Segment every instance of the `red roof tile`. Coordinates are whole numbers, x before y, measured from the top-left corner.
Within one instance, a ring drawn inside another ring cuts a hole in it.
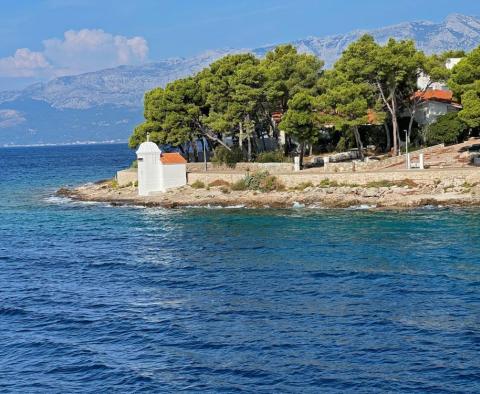
[[[428,90],[424,92],[419,91],[415,93],[415,98],[422,98],[423,100],[430,101],[430,100],[435,101],[446,101],[451,102],[453,98],[453,94],[452,91],[446,90]]]
[[[162,163],[167,165],[172,164],[185,164],[188,162],[178,153],[162,153],[160,159]]]

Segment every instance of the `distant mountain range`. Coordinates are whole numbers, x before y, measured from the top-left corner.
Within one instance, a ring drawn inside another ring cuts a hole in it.
[[[57,78],[45,83],[38,83],[18,91],[0,91],[0,145],[22,144],[67,143],[89,141],[126,141],[134,126],[142,121],[143,116],[142,101],[144,92],[158,86],[163,86],[170,81],[193,74],[207,66],[215,60],[227,54],[248,51],[261,56],[275,47],[273,45],[254,49],[230,49],[209,51],[195,57],[170,59],[138,66],[123,66],[72,76]],[[480,18],[454,14],[449,16],[441,23],[423,21],[403,23],[370,31],[361,30],[341,35],[325,37],[312,37],[291,42],[301,51],[313,54],[325,60],[326,66],[330,67],[350,43],[365,33],[371,33],[378,42],[384,42],[390,38],[415,40],[418,47],[428,53],[437,53],[452,49],[470,50],[480,44]]]

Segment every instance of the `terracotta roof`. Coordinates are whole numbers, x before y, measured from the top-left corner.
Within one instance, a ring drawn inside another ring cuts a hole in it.
[[[188,162],[178,153],[162,153],[160,159],[161,163],[166,165],[173,164],[185,164]]]
[[[424,92],[417,91],[415,94],[415,98],[422,98],[423,100],[430,101],[444,101],[451,102],[453,98],[453,94],[452,91],[446,90],[428,90]]]

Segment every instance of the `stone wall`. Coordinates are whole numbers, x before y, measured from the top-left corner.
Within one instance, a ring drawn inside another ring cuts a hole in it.
[[[267,171],[271,174],[277,174],[282,173],[289,172],[293,171],[293,163],[257,163],[244,162],[240,163],[237,163],[234,169],[224,165],[219,165],[212,163],[208,163],[208,171],[219,172],[227,171],[230,172],[240,172],[242,173],[247,171],[254,172],[263,171]],[[204,163],[187,163],[187,172],[204,172]]]
[[[116,178],[119,186],[127,186],[133,183],[137,182],[138,178],[137,173],[137,169],[135,168],[131,168],[123,170],[117,172]]]
[[[458,185],[466,182],[473,183],[480,182],[480,169],[474,168],[445,169],[409,170],[367,172],[341,173],[316,173],[302,172],[287,174],[276,174],[277,178],[281,181],[288,187],[293,187],[302,183],[311,182],[315,185],[326,179],[343,184],[350,184],[364,185],[370,182],[385,181],[389,181],[394,182],[408,179],[420,184],[426,184],[430,185],[440,181],[445,184],[449,183]],[[197,173],[187,173],[188,185],[198,180],[208,184],[219,179],[232,183],[242,179],[246,173],[223,173],[219,172]]]

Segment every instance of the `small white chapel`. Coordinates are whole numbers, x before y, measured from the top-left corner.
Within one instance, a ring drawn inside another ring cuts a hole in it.
[[[149,141],[149,137],[147,135],[147,141],[141,144],[136,152],[138,167],[138,194],[141,196],[147,196],[156,192],[164,192],[169,189],[183,186],[187,184],[186,173],[186,165],[187,161],[178,153],[163,153],[160,149],[154,142]]]

